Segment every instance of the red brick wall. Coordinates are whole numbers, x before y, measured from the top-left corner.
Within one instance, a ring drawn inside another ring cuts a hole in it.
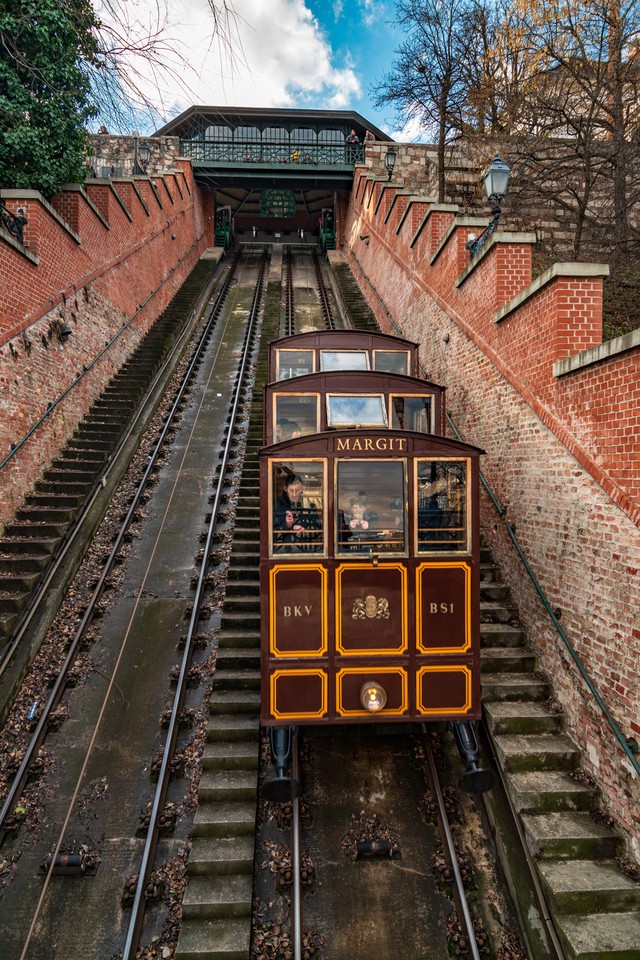
[[[49,204],[35,191],[1,191],[6,204],[13,213],[20,207],[26,209],[25,249],[0,230],[0,410],[0,462],[5,459],[52,403],[74,384],[79,373],[91,368],[0,472],[0,526],[9,521],[28,490],[58,452],[110,377],[116,372],[172,298],[207,247],[209,196],[203,195],[193,180],[190,164],[180,160],[176,172],[149,179],[104,181],[66,188]],[[54,326],[61,319],[72,329],[72,336],[62,347]],[[133,321],[93,367],[93,361],[133,315]]]
[[[409,215],[395,234],[405,196],[391,206],[387,189],[376,211],[375,203],[362,209],[362,187],[357,200],[352,193],[345,229],[345,254],[383,329],[419,341],[426,376],[447,386],[447,405],[464,440],[484,448],[483,471],[503,506],[551,603],[562,610],[562,625],[624,735],[640,735],[640,685],[636,676],[640,653],[640,472],[637,467],[640,450],[640,345],[561,376],[554,376],[554,363],[600,343],[601,335],[602,271],[593,265],[558,265],[531,287],[531,234],[498,235],[471,265],[465,244],[471,232],[479,233],[471,218],[461,219],[439,251],[439,244],[453,223],[453,211],[434,205],[417,237],[414,220]],[[640,809],[635,799],[637,780],[625,767],[628,763],[552,625],[493,507],[485,497],[482,523],[533,643],[567,713],[571,731],[585,751],[586,763],[605,792],[605,801],[623,829],[634,854],[640,858]]]

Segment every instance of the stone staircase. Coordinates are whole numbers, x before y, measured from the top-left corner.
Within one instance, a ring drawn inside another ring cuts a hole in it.
[[[355,329],[374,332],[380,332],[376,318],[360,289],[349,266],[342,256],[331,256],[329,260],[332,270],[334,292],[344,311]]]
[[[497,758],[505,774],[507,788],[521,820],[529,850],[536,861],[540,881],[548,903],[556,933],[569,960],[640,960],[640,884],[625,875],[614,859],[622,853],[622,841],[612,828],[598,821],[593,814],[598,802],[597,791],[580,775],[581,753],[565,729],[565,717],[552,702],[552,684],[536,672],[536,658],[527,644],[510,601],[509,590],[501,583],[488,551],[483,548],[481,574],[482,689],[486,725]]]
[[[267,381],[266,344],[278,335],[280,284],[270,284],[263,314],[263,332],[237,509],[210,709],[210,716],[188,868],[188,882],[183,900],[181,929],[175,960],[248,960],[250,948],[260,732],[259,725],[260,697],[259,478],[258,452],[262,444],[262,384]]]
[[[46,471],[16,513],[14,520],[6,525],[0,544],[0,643],[7,640],[85,500],[92,490],[118,440],[167,352],[211,276],[213,268],[211,261],[202,260],[194,269],[174,298],[126,362],[105,388],[64,448]]]

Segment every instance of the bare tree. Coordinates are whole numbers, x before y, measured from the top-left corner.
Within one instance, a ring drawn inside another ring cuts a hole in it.
[[[442,202],[445,196],[445,147],[461,131],[465,106],[467,102],[466,39],[465,26],[473,7],[471,0],[396,0],[396,20],[405,32],[406,38],[397,50],[391,71],[375,84],[372,91],[376,107],[382,108],[388,104],[393,105],[403,122],[417,120],[422,130],[433,137],[438,146],[438,199]]]
[[[638,88],[640,80],[638,45],[640,34],[640,6],[636,0],[548,0],[543,9],[527,0],[520,0],[516,5],[529,49],[529,60],[534,67],[523,97],[524,108],[520,118],[521,128],[527,139],[532,163],[537,152],[542,181],[545,173],[557,199],[575,215],[574,256],[579,254],[585,225],[595,220],[592,204],[595,194],[610,194],[613,200],[608,217],[600,204],[597,214],[598,220],[611,231],[614,249],[623,254],[633,237],[629,214],[637,207],[640,196],[636,172],[638,156]],[[556,157],[542,149],[551,138],[557,142]],[[563,169],[559,172],[555,166],[559,154],[563,159]],[[544,152],[548,160],[541,161]]]
[[[154,124],[167,113],[166,90],[172,90],[172,100],[180,92],[188,99],[193,99],[190,83],[195,72],[177,46],[172,36],[171,7],[168,0],[159,0],[139,6],[129,0],[93,0],[99,19],[97,34],[97,57],[86,65],[92,93],[100,118],[114,128],[127,131],[141,119]],[[237,25],[237,19],[231,0],[208,0],[210,15],[210,48],[220,60],[221,72],[234,72],[242,57],[242,47]]]

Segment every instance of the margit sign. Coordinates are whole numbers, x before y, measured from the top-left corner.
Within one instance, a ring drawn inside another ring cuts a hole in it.
[[[376,436],[378,437],[336,437],[334,447],[335,451],[339,453],[344,452],[377,452],[402,453],[407,451],[407,439],[402,437]]]

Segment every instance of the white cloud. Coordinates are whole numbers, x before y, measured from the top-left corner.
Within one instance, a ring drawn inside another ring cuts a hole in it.
[[[163,116],[172,115],[194,104],[249,106],[312,106],[317,108],[338,109],[346,107],[361,94],[361,83],[350,63],[335,63],[332,49],[319,23],[303,0],[233,0],[234,19],[229,23],[235,54],[230,58],[224,44],[212,38],[212,16],[207,0],[173,0],[168,7],[168,22],[166,41],[174,52],[173,59],[177,65],[177,74],[159,79],[147,64],[140,67],[149,84],[149,94]],[[156,0],[129,0],[129,4],[136,7],[143,22],[145,6],[148,18],[155,16]],[[188,62],[189,68],[180,63],[180,58]]]

